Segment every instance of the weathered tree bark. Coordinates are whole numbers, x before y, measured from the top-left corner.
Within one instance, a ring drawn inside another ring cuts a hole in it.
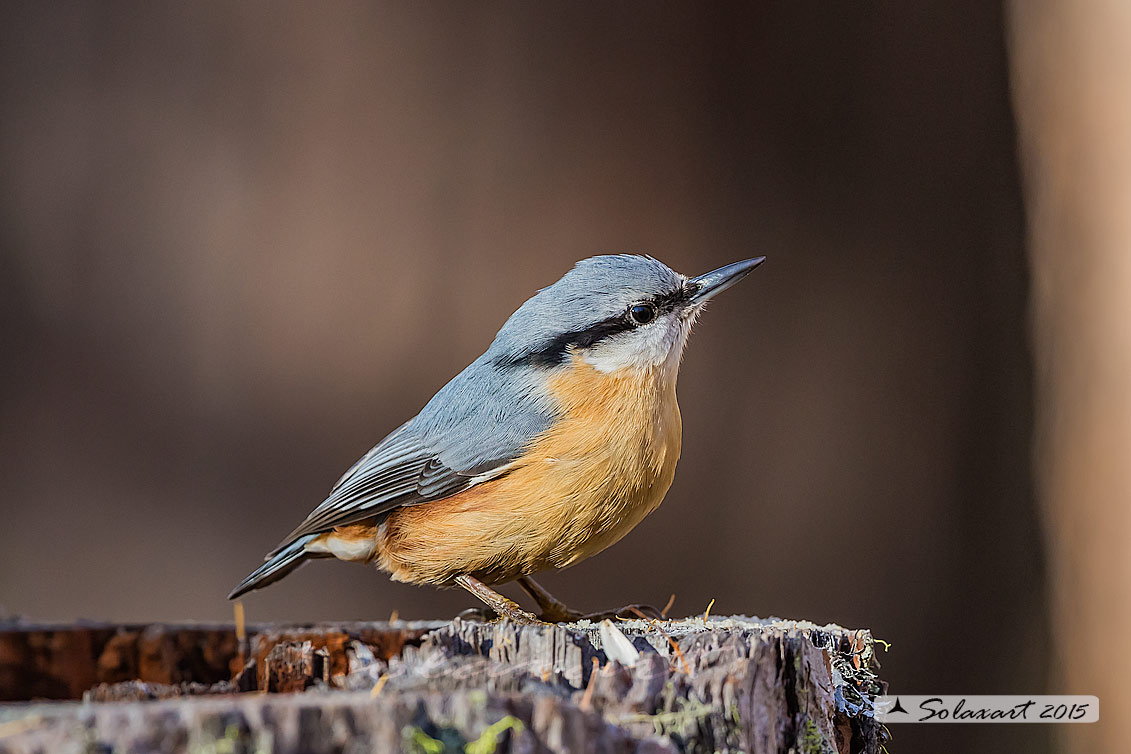
[[[1125,751],[1131,736],[1131,690],[1125,680],[1131,665],[1131,645],[1111,640],[1114,628],[1131,623],[1131,549],[1127,546],[1131,527],[1131,3],[1121,0],[1014,0],[1008,4],[1011,62],[1029,228],[1037,399],[1036,477],[1046,523],[1054,644],[1059,649],[1053,691],[1098,695],[1106,712],[1097,726],[1057,726],[1070,752]]]
[[[868,700],[883,688],[874,673],[873,640],[868,632],[798,622],[732,618],[672,620],[525,627],[508,623],[342,624],[294,629],[263,627],[254,631],[243,654],[233,628],[146,626],[0,629],[0,695],[6,700],[84,696],[85,702],[38,702],[0,706],[0,752],[19,754],[105,750],[140,752],[240,751],[319,752],[365,751],[476,752],[878,752],[884,736]]]

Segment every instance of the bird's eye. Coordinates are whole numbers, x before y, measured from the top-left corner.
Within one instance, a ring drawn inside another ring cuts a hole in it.
[[[634,324],[639,325],[644,325],[654,320],[656,316],[656,310],[651,304],[637,304],[630,307],[628,313],[629,317]]]

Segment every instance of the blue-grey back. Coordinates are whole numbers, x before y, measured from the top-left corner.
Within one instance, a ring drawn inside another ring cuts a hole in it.
[[[412,422],[412,429],[446,466],[461,473],[474,476],[518,457],[534,438],[551,426],[555,410],[545,390],[545,379],[537,368],[529,365],[499,365],[489,350],[440,389]]]

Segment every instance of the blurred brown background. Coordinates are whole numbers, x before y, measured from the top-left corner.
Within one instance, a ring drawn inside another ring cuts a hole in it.
[[[0,604],[35,619],[226,620],[232,613],[224,595],[319,500],[342,471],[483,350],[510,311],[585,255],[645,250],[689,275],[760,253],[770,261],[712,307],[693,337],[680,380],[685,452],[668,502],[616,548],[543,582],[570,603],[591,608],[677,596],[676,614],[741,612],[865,626],[893,644],[882,671],[894,690],[912,693],[1036,693],[1048,688],[1050,659],[1045,567],[1030,461],[1034,417],[1026,296],[1029,282],[1002,10],[995,3],[773,2],[751,4],[530,4],[6,3],[0,16],[0,348],[0,506]],[[320,562],[245,602],[252,621],[448,617],[471,603],[464,594],[401,586],[358,566]],[[1049,750],[1048,726],[902,726],[891,751]]]

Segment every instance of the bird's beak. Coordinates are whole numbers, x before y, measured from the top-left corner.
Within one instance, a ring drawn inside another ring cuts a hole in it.
[[[748,275],[753,269],[766,260],[764,256],[733,263],[690,280],[688,286],[693,292],[688,300],[693,305],[700,305],[704,303],[715,295],[732,286]]]

